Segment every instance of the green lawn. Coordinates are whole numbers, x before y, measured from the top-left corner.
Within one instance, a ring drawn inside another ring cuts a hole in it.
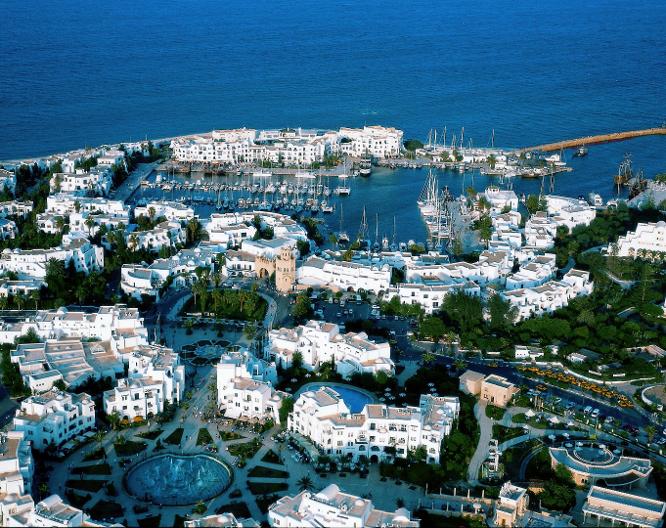
[[[241,439],[245,437],[235,432],[221,431],[220,436],[223,441],[228,441]]]
[[[261,466],[257,466],[248,472],[248,477],[259,478],[282,478],[287,479],[289,476],[289,472],[285,471],[269,468]]]
[[[232,513],[237,518],[251,518],[251,513],[248,507],[245,503],[237,502],[233,502],[228,504],[224,505],[217,509],[216,513]]]
[[[491,405],[487,405],[485,412],[487,417],[497,420],[501,420],[505,413],[506,409]]]
[[[274,450],[269,450],[264,456],[261,460],[264,462],[283,465],[283,463],[278,454],[273,451]]]
[[[89,480],[71,479],[66,481],[66,487],[79,490],[85,491],[96,492],[103,488],[107,484],[108,480]]]
[[[117,502],[109,501],[102,499],[95,504],[88,512],[93,519],[104,519],[110,517],[121,517],[124,513],[124,508]]]
[[[157,429],[153,431],[148,431],[140,433],[137,435],[141,438],[150,440],[154,440],[162,434],[163,430],[164,429]]]
[[[249,459],[255,456],[257,452],[258,452],[262,445],[260,440],[256,439],[252,441],[245,443],[231,445],[228,449],[230,454],[234,456]]]
[[[262,483],[248,482],[248,487],[251,493],[257,495],[274,494],[274,493],[287,490],[289,486],[287,482],[281,483]]]
[[[118,442],[114,443],[114,448],[118,457],[125,457],[132,456],[139,453],[143,451],[147,448],[147,444],[144,442],[137,442],[129,440],[125,440],[124,442]]]
[[[73,473],[77,474],[94,475],[111,475],[111,466],[107,463],[98,464],[85,466],[79,466],[74,468]]]
[[[510,439],[524,435],[524,431],[522,427],[516,427],[514,428],[502,426],[503,425],[493,424],[493,438],[497,440],[500,444]]]
[[[161,515],[157,515],[155,516],[149,516],[141,519],[137,519],[138,525],[141,528],[159,528],[161,519]]]
[[[165,443],[173,445],[180,445],[184,430],[183,428],[177,428],[168,436],[164,440]]]
[[[83,461],[88,461],[104,459],[105,457],[105,451],[103,448],[99,447],[89,453],[88,453],[84,456]]]
[[[82,495],[77,493],[70,489],[65,490],[65,497],[68,503],[73,506],[81,509],[93,496],[89,494]]]
[[[213,444],[214,442],[212,437],[209,431],[205,428],[199,428],[196,444],[197,446]]]

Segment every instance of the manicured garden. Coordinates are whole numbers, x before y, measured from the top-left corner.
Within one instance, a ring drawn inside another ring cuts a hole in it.
[[[139,437],[145,439],[150,440],[154,440],[162,434],[163,430],[161,429],[155,429],[157,430],[143,432],[138,434]]]
[[[262,446],[260,439],[255,439],[250,442],[237,444],[234,444],[228,447],[228,452],[233,456],[234,456],[246,459],[250,459],[256,455],[256,454]]]
[[[279,455],[272,450],[270,450],[260,459],[264,462],[283,465],[282,459],[281,459]]]
[[[269,468],[261,466],[257,466],[249,470],[248,477],[257,478],[282,478],[286,479],[289,477],[289,473],[286,471]]]
[[[171,445],[175,445],[179,446],[181,442],[184,431],[184,428],[177,428],[170,434],[164,439],[164,442]]]
[[[229,441],[241,439],[245,437],[235,432],[224,431],[220,431],[220,436],[221,440],[225,441]]]
[[[248,482],[248,488],[252,494],[257,495],[274,494],[274,493],[287,490],[289,486],[287,482],[277,483],[266,483]]]
[[[70,479],[66,481],[65,486],[68,488],[70,488],[83,491],[96,492],[103,488],[107,484],[108,480],[96,480]]]
[[[118,502],[101,499],[91,508],[90,508],[88,512],[93,519],[103,519],[111,517],[115,518],[120,517],[124,514],[124,509]]]
[[[491,405],[487,405],[485,411],[486,416],[493,419],[498,421],[502,419],[506,411],[506,409]]]
[[[200,428],[198,432],[196,446],[209,445],[214,443],[213,439],[208,429],[204,428]]]
[[[142,452],[147,448],[147,444],[143,442],[137,442],[129,440],[123,438],[117,440],[114,444],[114,448],[118,457],[127,457],[135,455]]]
[[[73,474],[94,475],[111,475],[111,466],[107,463],[101,463],[103,464],[98,464],[83,466],[78,466],[73,469]]]

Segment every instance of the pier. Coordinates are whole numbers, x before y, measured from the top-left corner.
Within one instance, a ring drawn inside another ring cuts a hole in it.
[[[658,135],[666,135],[666,126],[653,128],[603,134],[539,145],[522,148],[515,151],[519,154],[534,151],[549,152],[578,147],[617,141],[621,141],[645,136]]]

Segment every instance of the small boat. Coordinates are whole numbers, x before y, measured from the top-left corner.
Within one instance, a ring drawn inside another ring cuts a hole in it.
[[[582,145],[577,148],[573,155],[575,157],[583,157],[587,155],[588,153],[588,149],[586,146]]]
[[[367,177],[371,175],[372,169],[372,163],[371,158],[367,157],[363,157],[360,162],[359,167],[359,175],[363,177]]]

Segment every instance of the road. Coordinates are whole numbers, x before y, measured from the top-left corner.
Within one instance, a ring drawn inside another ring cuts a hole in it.
[[[156,162],[147,164],[143,163],[138,164],[134,171],[131,172],[126,180],[121,185],[121,186],[110,193],[110,198],[118,200],[127,201],[137,188],[139,187],[142,180],[146,179],[159,163]]]

